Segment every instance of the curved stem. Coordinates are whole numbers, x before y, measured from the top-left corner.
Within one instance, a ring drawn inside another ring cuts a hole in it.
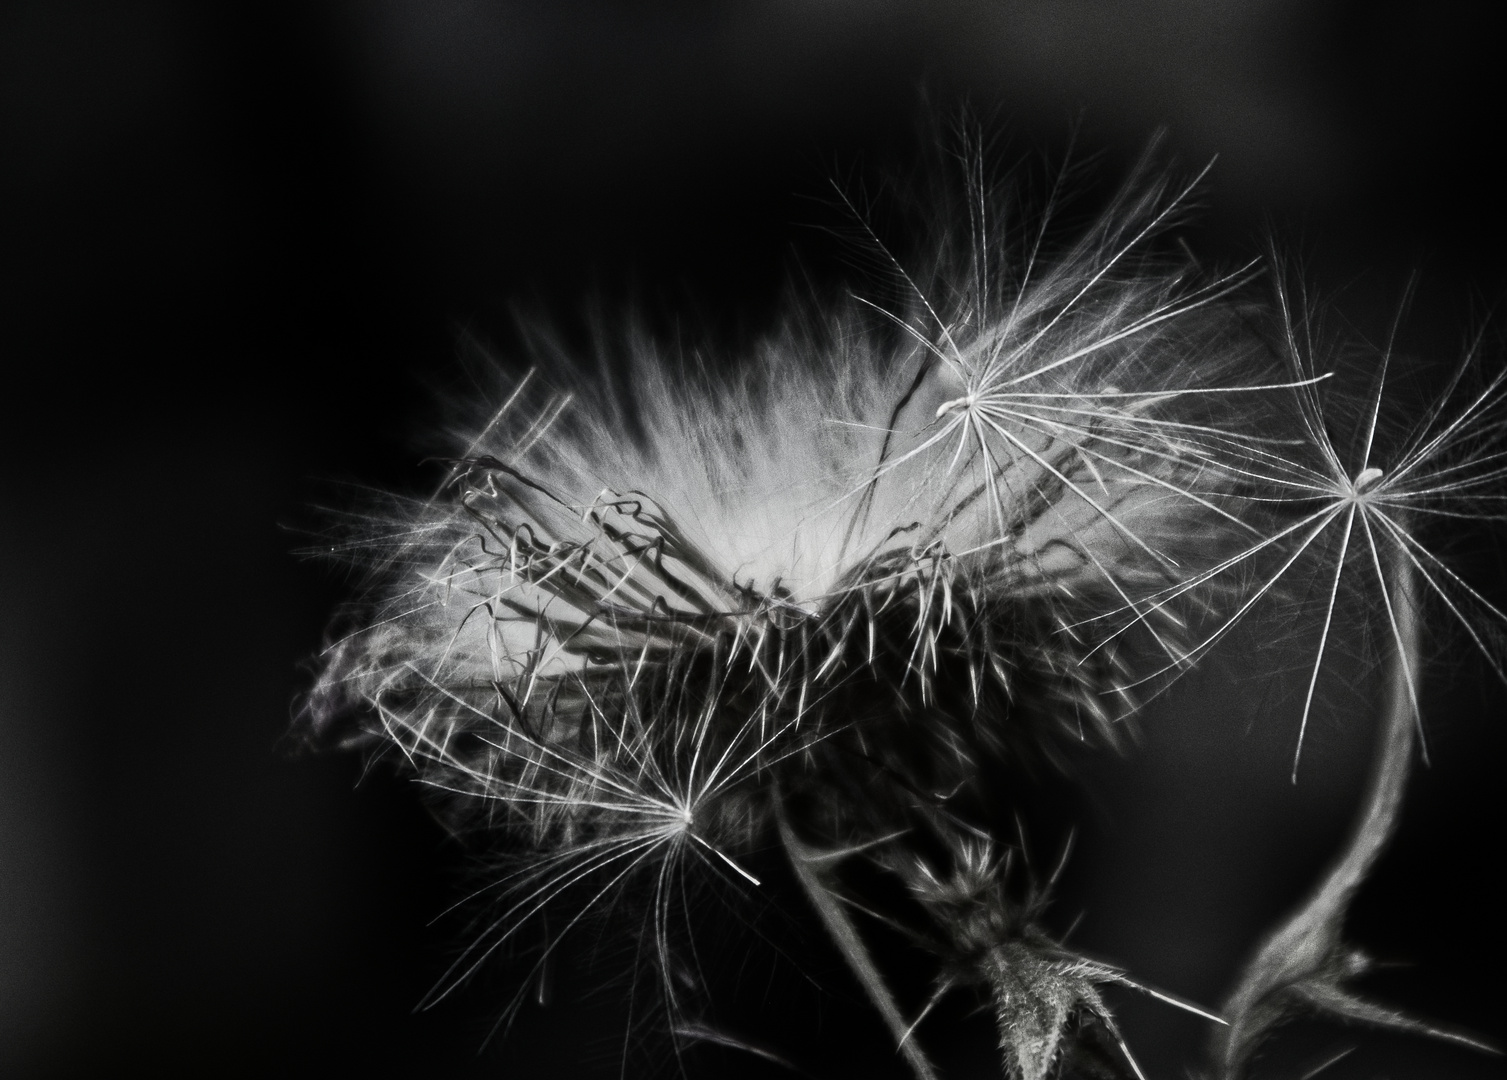
[[[1242,1076],[1251,1052],[1284,1010],[1273,996],[1334,966],[1347,909],[1394,832],[1411,766],[1416,724],[1413,681],[1419,668],[1419,622],[1414,568],[1404,552],[1399,550],[1390,563],[1390,588],[1385,590],[1395,648],[1381,713],[1382,726],[1364,799],[1349,842],[1307,900],[1260,945],[1222,1011],[1231,1025],[1219,1032],[1214,1049],[1218,1075],[1230,1080]]]

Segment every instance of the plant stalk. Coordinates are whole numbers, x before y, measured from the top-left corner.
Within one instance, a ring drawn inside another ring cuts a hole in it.
[[[781,839],[802,888],[819,915],[829,935],[895,1040],[899,1051],[919,1080],[939,1080],[938,1073],[917,1041],[911,1037],[910,1028],[840,899],[828,885],[820,867],[823,861],[821,853],[803,843],[790,827],[782,805],[776,795],[777,819]]]
[[[1420,662],[1416,575],[1412,562],[1399,546],[1391,563],[1388,611],[1395,648],[1381,711],[1381,731],[1361,809],[1347,844],[1308,899],[1260,945],[1222,1010],[1230,1025],[1217,1033],[1214,1049],[1217,1075],[1227,1080],[1239,1080],[1256,1045],[1287,1010],[1284,991],[1302,989],[1302,984],[1333,972],[1337,964],[1343,965],[1341,933],[1349,906],[1394,833],[1411,767],[1416,726],[1415,691]]]

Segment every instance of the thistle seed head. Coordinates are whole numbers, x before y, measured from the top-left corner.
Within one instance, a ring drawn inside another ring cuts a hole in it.
[[[1250,318],[1246,271],[1202,280],[1157,247],[1188,194],[1159,177],[1136,176],[1097,224],[1067,242],[1003,237],[992,198],[969,169],[967,231],[943,231],[930,277],[891,266],[906,300],[890,308],[863,302],[796,320],[726,371],[674,361],[641,337],[620,381],[520,379],[478,433],[464,433],[434,498],[390,502],[346,548],[369,566],[372,584],[356,626],[329,649],[304,714],[312,732],[343,732],[389,752],[435,792],[454,825],[509,853],[501,910],[451,974],[442,995],[558,898],[585,891],[587,908],[607,906],[636,887],[656,913],[687,868],[720,876],[740,890],[761,887],[745,858],[779,831],[842,851],[868,850],[906,881],[945,957],[946,980],[982,987],[992,1001],[1010,1075],[1039,1080],[1083,1047],[1113,1043],[1136,1072],[1097,989],[1124,974],[1059,947],[1039,926],[1045,891],[1010,899],[1005,867],[986,838],[992,762],[1053,755],[1061,739],[1110,738],[1141,687],[1184,670],[1338,531],[1329,614],[1354,542],[1399,553],[1475,635],[1466,607],[1507,621],[1416,538],[1413,517],[1500,495],[1503,377],[1454,412],[1434,411],[1400,457],[1373,464],[1374,415],[1359,461],[1346,461],[1333,446],[1311,357],[1287,333],[1288,372]],[[898,1016],[831,898],[817,905],[887,1019]],[[654,916],[648,943],[672,1013],[679,1008],[665,918]],[[938,870],[919,853],[939,841],[947,860]],[[1457,458],[1470,444],[1487,448],[1474,463]]]

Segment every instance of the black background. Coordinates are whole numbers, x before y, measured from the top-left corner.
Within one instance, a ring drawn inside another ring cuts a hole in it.
[[[1422,274],[1404,344],[1447,359],[1505,296],[1507,225],[1502,189],[1501,37],[1485,4],[1096,2],[497,4],[443,0],[92,4],[55,0],[0,9],[0,941],[0,1074],[8,1076],[222,1075],[615,1076],[622,1029],[616,991],[526,1011],[513,1040],[477,1053],[506,982],[495,978],[435,1012],[410,1014],[454,949],[456,927],[426,925],[461,887],[460,863],[406,785],[339,757],[292,757],[279,742],[307,659],[349,581],[292,555],[332,479],[417,489],[432,482],[417,433],[436,420],[427,387],[462,381],[472,340],[509,348],[516,304],[576,327],[588,296],[609,310],[638,301],[660,326],[733,343],[770,326],[796,251],[822,281],[847,268],[828,236],[830,181],[906,160],[923,87],[942,103],[966,95],[1026,150],[1059,148],[1081,114],[1080,145],[1114,174],[1164,125],[1172,151],[1192,167],[1217,155],[1194,248],[1215,264],[1256,252],[1270,231],[1293,249],[1364,334],[1382,335],[1410,273]],[[1290,709],[1250,728],[1259,685],[1228,693],[1229,656],[1148,716],[1142,752],[1096,761],[1064,902],[1086,908],[1076,941],[1173,990],[1213,1004],[1258,928],[1284,908],[1337,842],[1357,790],[1368,737],[1344,695],[1315,733],[1304,785],[1286,784]],[[1458,648],[1427,687],[1435,766],[1417,780],[1401,836],[1352,919],[1356,938],[1387,958],[1414,962],[1371,981],[1377,994],[1502,1038],[1504,784],[1507,739],[1501,690]],[[1292,1032],[1293,1061],[1364,1045],[1325,1076],[1503,1075],[1499,1060],[1317,1026]],[[874,1075],[894,1062],[832,1009],[790,1025],[786,1048],[822,1059],[827,1075]],[[1203,1029],[1158,1006],[1117,998],[1131,1041],[1155,1075],[1177,1075]],[[752,1065],[705,1051],[687,1066],[713,1076]]]

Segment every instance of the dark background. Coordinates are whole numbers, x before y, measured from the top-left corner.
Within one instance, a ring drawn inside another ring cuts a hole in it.
[[[416,489],[431,482],[416,433],[436,420],[426,387],[460,381],[473,340],[508,349],[515,305],[551,313],[569,337],[590,295],[607,311],[636,300],[660,325],[734,344],[770,326],[796,250],[821,281],[847,268],[818,224],[831,223],[829,180],[907,160],[923,86],[944,104],[966,95],[1026,150],[1059,148],[1081,114],[1079,145],[1115,173],[1164,125],[1172,151],[1191,167],[1217,155],[1194,248],[1215,264],[1251,254],[1274,232],[1366,335],[1382,335],[1411,271],[1422,284],[1403,340],[1420,354],[1452,357],[1507,286],[1507,214],[1502,196],[1502,38],[1484,3],[1139,2],[493,4],[452,0],[183,4],[49,1],[0,8],[0,962],[0,1074],[7,1076],[617,1076],[622,1002],[567,982],[552,1008],[527,1010],[513,1040],[477,1053],[506,985],[495,977],[434,1012],[410,1014],[454,950],[455,926],[427,926],[461,887],[460,863],[407,786],[341,757],[293,757],[280,742],[306,660],[349,584],[336,569],[292,556],[333,479]],[[1227,690],[1237,654],[1148,716],[1143,750],[1129,759],[1099,759],[1063,901],[1087,911],[1075,941],[1168,988],[1213,1005],[1257,930],[1289,904],[1338,841],[1360,781],[1368,735],[1345,694],[1314,733],[1304,785],[1286,784],[1290,732],[1251,722],[1260,686]],[[1426,689],[1435,763],[1416,783],[1400,837],[1352,919],[1356,938],[1385,957],[1414,963],[1372,980],[1376,994],[1502,1038],[1503,988],[1504,699],[1481,665],[1457,648]],[[1325,1076],[1503,1076],[1501,1062],[1404,1040],[1298,1027],[1283,1050],[1296,1062],[1363,1045]],[[814,1054],[835,1077],[895,1068],[872,1031],[828,1004],[787,1028],[786,1049]],[[1204,1031],[1163,1007],[1117,998],[1132,1043],[1155,1075],[1176,1076]],[[713,1076],[752,1065],[704,1051],[687,1066]],[[757,1016],[762,982],[739,999]]]

